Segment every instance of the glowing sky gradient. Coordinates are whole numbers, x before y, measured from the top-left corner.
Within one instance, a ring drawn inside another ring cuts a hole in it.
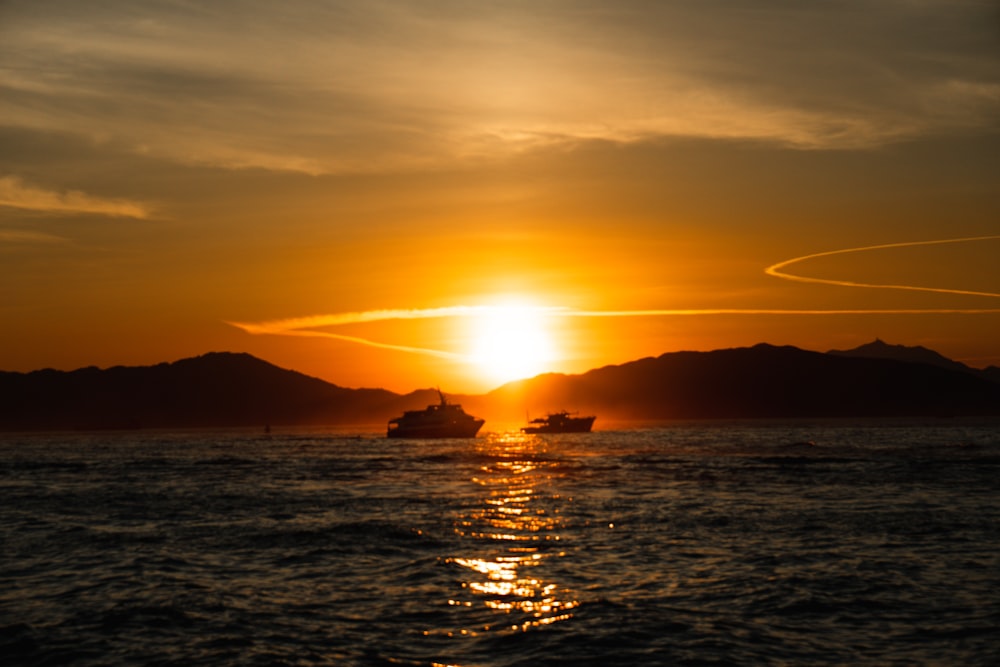
[[[463,355],[453,352],[389,344],[354,336],[348,336],[319,329],[353,324],[397,320],[452,318],[476,318],[496,312],[503,314],[504,306],[453,306],[420,310],[387,310],[319,315],[256,323],[230,322],[234,326],[252,334],[327,337],[359,344],[451,359],[463,359]],[[724,315],[889,315],[1000,314],[1000,308],[936,308],[827,310],[815,309],[667,309],[645,310],[608,310],[602,311],[576,310],[555,306],[535,306],[528,308],[548,317],[570,318],[579,317],[604,317],[625,318]],[[783,261],[766,268],[765,274],[788,280],[839,286],[880,289],[892,289],[943,294],[970,295],[1000,299],[1000,293],[912,285],[878,284],[810,277],[787,272],[787,267],[813,258],[883,249],[999,240],[1000,236],[980,237],[888,244],[823,252]]]
[[[0,370],[150,364],[217,350],[243,351],[345,386],[383,386],[400,392],[436,384],[454,391],[484,391],[496,385],[470,362],[472,324],[510,301],[535,307],[557,350],[545,370],[572,372],[681,349],[711,349],[767,342],[821,350],[852,347],[874,339],[928,347],[975,366],[1000,363],[1000,6],[989,0],[841,0],[823,3],[622,1],[452,2],[103,1],[99,3],[6,1],[0,10]]]

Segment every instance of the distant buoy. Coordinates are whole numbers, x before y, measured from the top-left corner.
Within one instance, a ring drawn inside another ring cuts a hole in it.
[[[816,443],[811,440],[807,441],[798,441],[784,446],[787,448],[797,448],[816,447]]]

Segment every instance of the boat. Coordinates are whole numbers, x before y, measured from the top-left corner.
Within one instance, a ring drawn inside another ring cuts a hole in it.
[[[567,411],[549,413],[546,417],[529,420],[529,426],[522,427],[521,431],[528,434],[547,433],[577,433],[590,432],[596,416],[573,417]]]
[[[392,438],[473,438],[486,421],[468,414],[458,404],[448,403],[443,393],[439,390],[440,403],[430,405],[424,410],[405,411],[403,416],[388,420],[387,437]]]

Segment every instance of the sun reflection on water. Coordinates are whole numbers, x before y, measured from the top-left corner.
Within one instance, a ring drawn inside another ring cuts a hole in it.
[[[484,491],[481,503],[465,512],[456,520],[455,529],[467,542],[470,554],[447,558],[448,562],[460,568],[463,593],[459,599],[448,600],[452,606],[485,608],[499,615],[493,623],[484,625],[483,630],[507,629],[525,630],[570,619],[579,602],[573,595],[548,578],[546,564],[565,555],[558,548],[561,527],[560,496],[553,491],[553,483],[558,477],[556,460],[546,454],[547,442],[535,436],[508,433],[490,436],[477,443],[477,452],[484,460],[478,474],[472,478]]]

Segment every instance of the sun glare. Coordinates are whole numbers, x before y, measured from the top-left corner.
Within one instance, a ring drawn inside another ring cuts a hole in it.
[[[545,308],[515,304],[487,307],[475,320],[473,324],[470,360],[491,380],[503,382],[530,377],[546,371],[548,363],[555,359],[555,350],[552,338],[547,328]]]

